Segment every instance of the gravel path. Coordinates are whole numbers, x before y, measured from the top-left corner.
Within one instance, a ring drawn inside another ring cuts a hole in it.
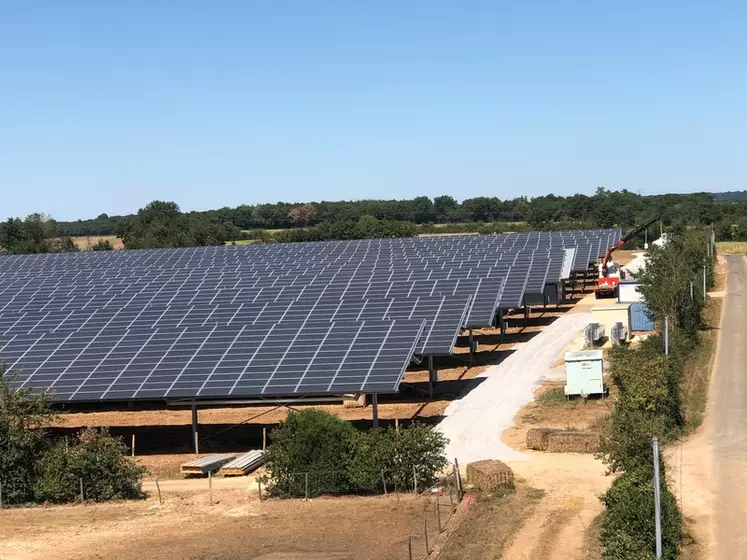
[[[553,363],[563,351],[580,333],[586,324],[592,321],[591,312],[568,313],[559,318],[531,340],[516,346],[513,353],[498,365],[492,366],[477,378],[486,379],[460,399],[449,405],[445,412],[446,417],[439,425],[439,429],[450,441],[446,454],[451,460],[455,457],[464,465],[469,462],[486,459],[497,459],[507,461],[530,460],[531,456],[516,451],[502,442],[500,438],[502,431],[511,426],[514,417],[523,405],[533,400],[534,391],[541,380],[551,369]]]

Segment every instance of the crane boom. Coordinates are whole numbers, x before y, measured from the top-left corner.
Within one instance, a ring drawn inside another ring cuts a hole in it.
[[[612,253],[616,250],[621,248],[628,241],[660,218],[657,216],[648,221],[644,224],[633,229],[627,234],[617,243],[606,250],[602,264],[603,275],[607,276],[607,264],[611,257]]]

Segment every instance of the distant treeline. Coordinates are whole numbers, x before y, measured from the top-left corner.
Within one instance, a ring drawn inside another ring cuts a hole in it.
[[[110,216],[103,214],[94,219],[60,223],[35,213],[24,220],[12,219],[0,224],[0,250],[12,252],[42,252],[76,249],[67,237],[79,236],[117,235],[128,248],[171,247],[214,245],[243,240],[266,242],[310,241],[380,237],[404,237],[424,233],[486,233],[514,231],[619,227],[627,229],[658,216],[665,231],[675,231],[692,226],[713,225],[719,240],[747,241],[747,192],[721,193],[672,194],[644,196],[624,190],[613,192],[600,187],[594,195],[523,197],[505,200],[494,197],[477,197],[458,202],[451,196],[419,197],[409,200],[366,200],[356,201],[265,204],[196,212],[181,212],[177,203],[154,201],[131,216]],[[112,248],[101,245],[98,249]]]
[[[458,202],[451,196],[419,197],[409,200],[372,200],[298,203],[284,202],[184,213],[187,218],[223,225],[230,224],[240,230],[284,229],[355,222],[366,215],[385,221],[418,224],[503,223],[523,222],[535,229],[546,229],[559,222],[583,223],[596,227],[618,227],[629,228],[654,215],[659,215],[666,226],[720,223],[723,234],[747,214],[747,192],[711,194],[705,193],[643,196],[629,191],[611,191],[601,188],[592,196],[578,194],[566,197],[550,195],[533,198],[522,197],[504,200],[494,197],[477,197]],[[103,214],[94,219],[59,223],[61,234],[69,236],[117,235],[121,225],[134,216],[110,216]]]

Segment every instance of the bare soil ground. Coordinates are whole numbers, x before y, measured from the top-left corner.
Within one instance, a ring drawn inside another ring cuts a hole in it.
[[[91,247],[100,241],[104,241],[108,240],[112,245],[115,250],[124,249],[124,245],[121,239],[115,236],[77,236],[72,238],[77,247],[82,251],[86,251],[91,249]]]
[[[144,558],[161,558],[165,560],[204,559],[210,558],[235,559],[257,558],[287,560],[298,558],[311,559],[406,559],[408,535],[416,535],[414,546],[423,546],[418,536],[422,534],[424,501],[409,495],[382,497],[321,498],[306,502],[298,500],[258,500],[256,491],[246,489],[247,479],[215,479],[214,484],[214,505],[209,505],[206,480],[177,481],[179,485],[161,484],[165,503],[161,506],[154,496],[142,501],[76,506],[0,510],[0,556],[3,560],[58,559],[106,559],[137,560]]]

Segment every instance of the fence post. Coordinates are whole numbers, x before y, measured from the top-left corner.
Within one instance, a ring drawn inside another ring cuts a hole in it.
[[[213,504],[213,500],[212,479],[212,471],[208,471],[209,491],[209,502],[212,507]]]
[[[707,283],[706,279],[707,277],[706,266],[704,266],[703,269],[703,283],[704,301],[706,301],[707,287]]]
[[[417,474],[416,467],[413,467],[414,487],[414,493],[417,494],[418,492]]]
[[[427,517],[428,516],[424,515],[424,530],[425,548],[425,552],[427,556],[430,552],[429,547],[428,537],[427,524]]]
[[[163,505],[163,501],[159,482],[157,478],[156,478],[155,482],[156,484],[159,502],[160,505]]]
[[[412,538],[410,535],[408,538],[408,560],[412,560]]]
[[[442,531],[441,519],[440,508],[440,498],[438,494],[436,494],[436,507],[437,519],[438,529],[439,535]]]
[[[267,426],[263,427],[263,431],[262,448],[263,451],[266,450],[266,441],[267,431],[266,427]]]
[[[259,501],[261,502],[263,501],[262,494],[261,481],[258,477],[257,482],[258,487]]]
[[[382,481],[384,493],[386,495],[388,495],[385,478],[384,471],[382,471],[381,474]]]
[[[132,437],[131,451],[131,455],[134,459],[135,455],[135,447],[136,437],[134,433],[133,432]]]
[[[456,484],[457,492],[457,501],[461,501],[462,497],[462,484],[458,461],[455,457],[454,464],[454,468]]]
[[[669,356],[669,321],[668,316],[665,316],[665,323],[664,327],[665,327],[664,337],[665,351],[665,355]]]
[[[80,485],[80,498],[82,504],[84,501],[84,489],[83,478],[81,477],[79,481]]]
[[[694,285],[692,281],[690,283],[690,297],[691,301],[694,301]]]
[[[305,500],[308,501],[309,499],[309,485],[308,472],[306,472],[305,475]]]
[[[450,486],[449,491],[450,505],[452,513],[452,514],[456,511],[454,506],[453,497],[453,491],[451,487]]]
[[[3,507],[2,484],[2,482],[0,482],[0,509],[4,508]]]
[[[662,543],[661,520],[661,506],[660,483],[659,456],[659,444],[657,436],[652,438],[654,470],[654,487],[655,509],[655,536],[656,540],[655,544],[656,548],[656,558],[658,559],[662,558]]]

